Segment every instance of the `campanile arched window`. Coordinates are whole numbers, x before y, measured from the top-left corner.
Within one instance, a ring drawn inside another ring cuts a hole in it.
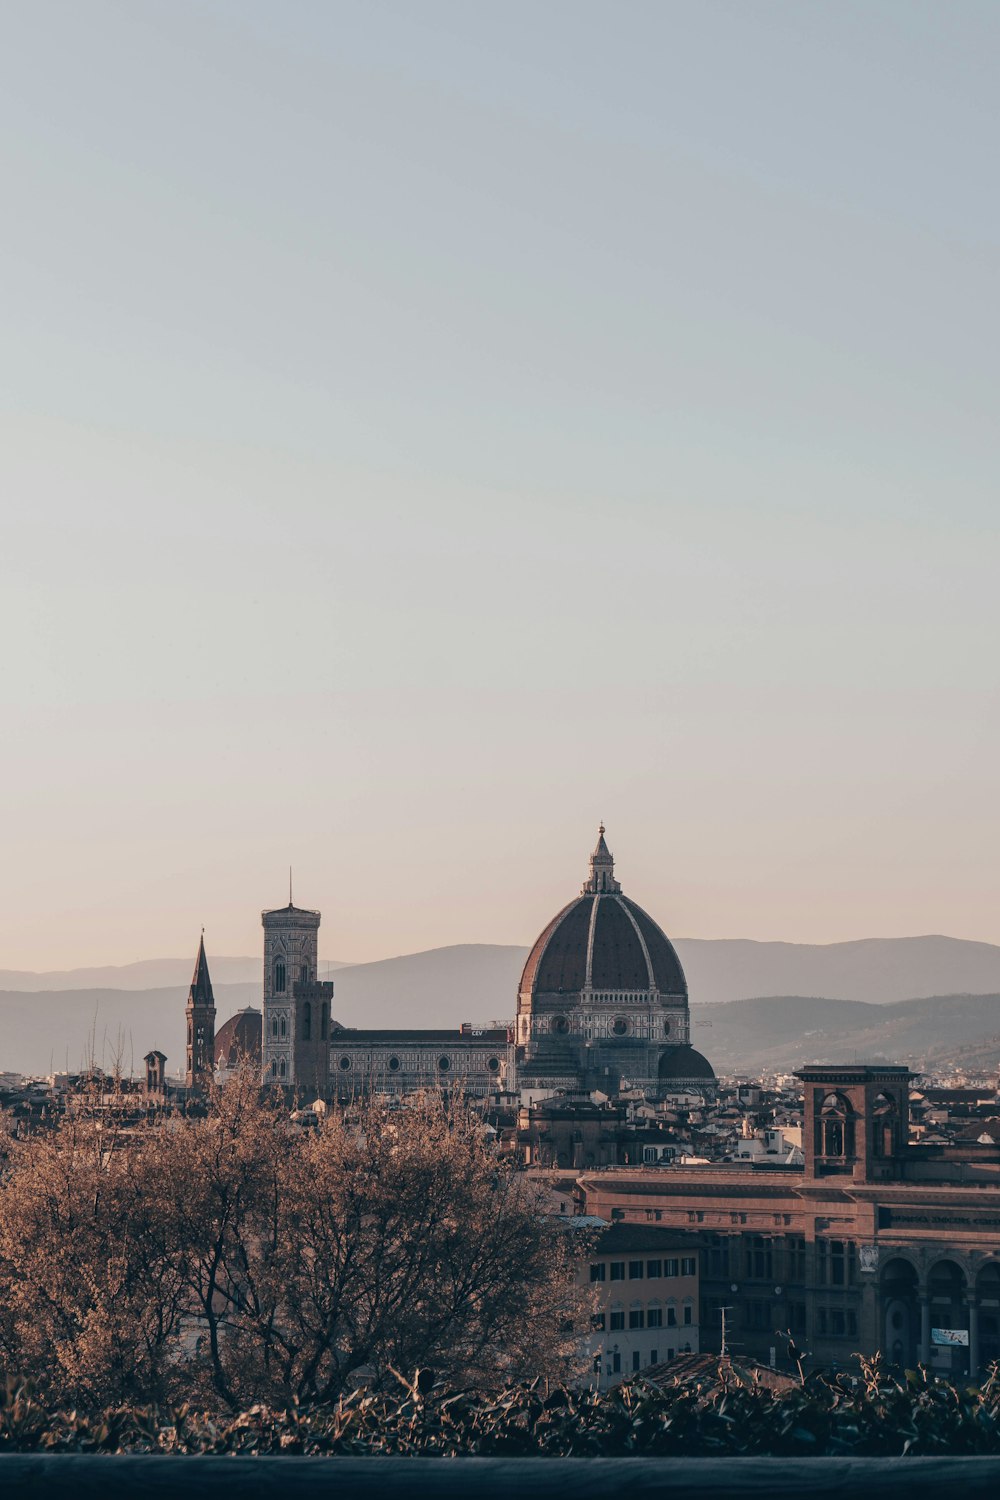
[[[286,967],[284,957],[280,957],[276,960],[274,972],[274,988],[276,993],[283,994],[286,989]]]
[[[853,1112],[847,1099],[839,1093],[831,1092],[823,1098],[816,1126],[816,1153],[820,1158],[845,1160],[854,1156],[855,1142],[855,1124]]]

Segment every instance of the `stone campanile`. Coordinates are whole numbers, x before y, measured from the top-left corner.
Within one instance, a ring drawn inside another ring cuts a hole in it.
[[[212,1083],[214,1075],[215,1003],[202,934],[186,1007],[187,1036],[186,1055],[186,1084],[189,1089],[206,1087]]]
[[[290,902],[285,908],[263,911],[264,943],[262,1072],[263,1082],[294,1086],[313,1096],[325,1096],[328,1088],[330,1015],[334,984],[318,980],[318,930],[322,916],[318,911],[298,908]]]

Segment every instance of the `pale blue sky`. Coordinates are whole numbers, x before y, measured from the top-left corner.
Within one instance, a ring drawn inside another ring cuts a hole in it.
[[[326,953],[357,960],[454,941],[528,941],[580,882],[601,816],[626,886],[675,935],[831,940],[932,931],[1000,941],[997,439],[1000,7],[993,3],[464,3],[276,0],[0,0],[1,622],[5,649],[0,965],[39,968],[185,952],[203,922],[214,952],[255,951],[260,907],[282,900],[284,868],[295,863],[298,899],[323,908]]]

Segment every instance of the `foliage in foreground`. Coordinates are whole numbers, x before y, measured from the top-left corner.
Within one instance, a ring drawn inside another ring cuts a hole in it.
[[[26,1384],[9,1381],[0,1408],[0,1451],[274,1455],[549,1456],[553,1457],[670,1456],[869,1456],[1000,1454],[1000,1378],[996,1369],[983,1387],[957,1387],[915,1373],[900,1380],[863,1361],[861,1378],[853,1385],[846,1377],[811,1376],[802,1387],[778,1396],[763,1388],[719,1390],[675,1384],[661,1390],[638,1379],[602,1395],[536,1381],[490,1398],[432,1388],[420,1376],[393,1391],[355,1392],[328,1406],[278,1411],[259,1405],[224,1421],[191,1408],[121,1407],[94,1413],[49,1409]]]
[[[116,1403],[189,1401],[212,1411],[239,1412],[252,1402],[329,1404],[359,1383],[396,1386],[390,1370],[432,1366],[449,1385],[486,1392],[537,1376],[566,1375],[577,1349],[568,1333],[586,1311],[570,1260],[579,1247],[538,1209],[533,1184],[497,1157],[472,1111],[431,1095],[396,1113],[375,1101],[328,1115],[320,1129],[299,1132],[247,1068],[215,1095],[207,1119],[122,1121],[113,1108],[69,1114],[52,1130],[10,1143],[0,1181],[0,1365],[32,1380],[44,1403],[67,1402],[92,1410]]]

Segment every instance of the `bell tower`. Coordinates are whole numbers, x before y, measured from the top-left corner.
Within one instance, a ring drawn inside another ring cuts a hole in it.
[[[330,1018],[334,984],[318,980],[318,930],[322,915],[317,911],[298,908],[290,900],[288,906],[263,912],[264,942],[262,1076],[266,1084],[295,1086],[314,1096],[325,1096],[328,1087]]]
[[[848,1064],[804,1067],[794,1075],[803,1083],[804,1099],[803,1141],[806,1178],[843,1176],[860,1183],[900,1177],[908,1143],[910,1073],[906,1067],[887,1064]]]
[[[187,1036],[186,1055],[186,1084],[189,1089],[206,1088],[212,1083],[214,1076],[215,1003],[202,934],[186,1007]]]

